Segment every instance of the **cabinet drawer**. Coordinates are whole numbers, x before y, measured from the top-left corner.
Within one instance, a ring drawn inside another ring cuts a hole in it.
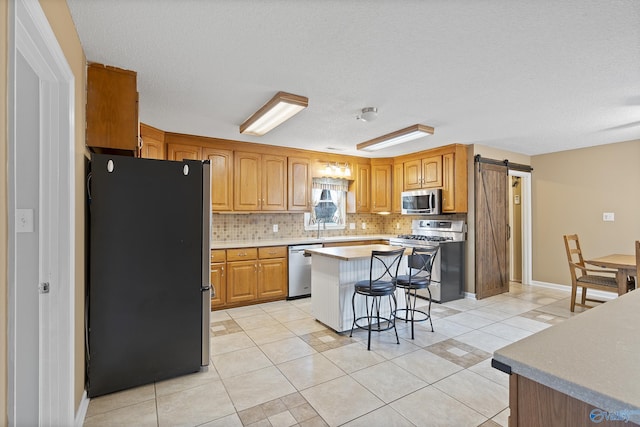
[[[252,260],[257,258],[257,248],[241,248],[239,249],[230,249],[226,250],[226,255],[227,261],[235,261]]]
[[[211,263],[222,262],[226,261],[226,254],[225,250],[211,250]]]
[[[283,258],[287,256],[287,246],[280,246],[278,247],[262,247],[258,248],[259,257],[260,259],[277,258]]]

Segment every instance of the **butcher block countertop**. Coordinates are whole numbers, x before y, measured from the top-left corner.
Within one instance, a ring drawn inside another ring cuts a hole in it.
[[[284,246],[330,243],[339,242],[357,241],[378,240],[388,240],[396,235],[351,235],[347,236],[334,236],[317,238],[313,237],[288,238],[255,240],[211,241],[211,249],[225,249],[251,247]]]
[[[577,315],[561,323],[498,350],[494,354],[494,359],[510,367],[512,373],[520,375],[601,409],[610,411],[625,410],[640,414],[640,291],[633,291]]]
[[[383,251],[389,251],[403,248],[400,246],[394,246],[378,244],[372,245],[350,246],[310,249],[305,250],[306,253],[313,255],[320,255],[341,260],[348,261],[357,259],[370,258],[372,250]]]

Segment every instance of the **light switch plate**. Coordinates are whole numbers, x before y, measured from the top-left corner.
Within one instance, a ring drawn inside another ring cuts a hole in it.
[[[16,233],[29,233],[34,231],[34,209],[16,209],[15,223]]]
[[[350,230],[354,230],[356,228],[356,224],[354,223],[349,223],[349,228]]]
[[[278,224],[273,224],[273,232],[276,233],[277,233],[279,229]]]
[[[364,231],[366,228],[366,224],[364,221],[361,225],[361,227]]]
[[[603,215],[603,221],[608,221],[612,222],[615,221],[615,214],[612,212],[604,212]]]

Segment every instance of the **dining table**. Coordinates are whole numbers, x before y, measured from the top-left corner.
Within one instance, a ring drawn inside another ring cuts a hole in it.
[[[627,282],[627,276],[637,276],[636,259],[636,255],[620,254],[612,254],[592,259],[587,261],[587,263],[601,267],[616,270],[616,279],[618,286],[618,295],[624,294],[628,291]],[[636,288],[638,284],[636,281]]]

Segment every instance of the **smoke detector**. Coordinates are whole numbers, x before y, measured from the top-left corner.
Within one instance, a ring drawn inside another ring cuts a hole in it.
[[[357,118],[355,119],[363,121],[367,122],[375,120],[377,117],[377,108],[375,107],[366,107],[361,110],[361,114],[355,117]]]

